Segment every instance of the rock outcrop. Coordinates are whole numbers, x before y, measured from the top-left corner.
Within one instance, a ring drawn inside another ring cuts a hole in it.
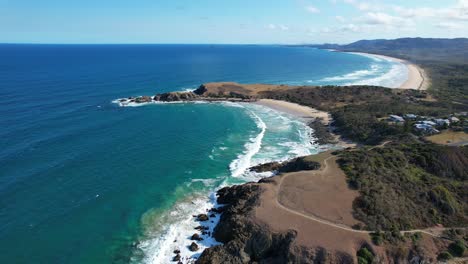
[[[208,215],[204,214],[200,214],[196,216],[196,220],[201,222],[206,221],[210,220],[209,219]]]
[[[295,241],[297,234],[296,230],[291,230],[281,233],[274,232],[266,225],[255,221],[255,207],[258,206],[260,196],[262,192],[262,183],[249,183],[247,184],[223,188],[218,191],[218,203],[226,204],[219,223],[215,229],[213,234],[216,239],[225,244],[212,247],[205,250],[197,261],[198,264],[245,263],[313,263],[313,260],[319,261],[324,258],[331,257],[323,253],[323,250],[310,249],[296,246]],[[338,256],[339,260],[333,263],[352,263],[353,258],[350,256]]]
[[[274,162],[262,164],[255,166],[250,168],[251,171],[258,172],[267,172],[272,171],[282,173],[301,171],[308,170],[316,170],[320,168],[320,163],[310,160],[307,155],[306,157],[301,157],[293,159],[288,161],[282,162]]]
[[[199,249],[199,247],[197,243],[194,242],[193,241],[189,247],[189,250],[193,252],[198,251]]]
[[[158,94],[153,97],[153,100],[156,101],[170,102],[177,101],[191,101],[196,100],[200,97],[198,95],[192,92],[170,92],[168,93]]]

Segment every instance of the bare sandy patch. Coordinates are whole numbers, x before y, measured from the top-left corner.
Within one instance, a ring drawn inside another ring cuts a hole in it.
[[[305,217],[301,215],[285,209],[275,202],[277,198],[277,182],[279,178],[275,177],[276,184],[263,185],[264,191],[261,196],[261,200],[260,205],[256,208],[255,215],[256,221],[262,224],[266,224],[273,232],[285,232],[289,230],[297,230],[296,246],[311,248],[324,248],[330,253],[345,253],[352,257],[356,263],[356,253],[364,243],[371,243],[369,235],[365,233],[351,232]]]
[[[456,146],[467,145],[468,143],[468,133],[466,133],[462,131],[445,131],[441,133],[427,137],[426,138],[426,139],[434,143],[439,144]]]
[[[355,259],[356,252],[366,243],[371,244],[368,231],[354,230],[349,226],[359,222],[352,217],[352,202],[358,193],[348,188],[345,176],[336,163],[336,157],[329,152],[311,156],[311,159],[323,163],[323,168],[319,171],[306,171],[294,173],[288,173],[271,178],[272,183],[262,185],[263,191],[260,204],[256,209],[256,220],[271,227],[275,231],[282,232],[292,229],[298,232],[296,243],[300,246],[311,248],[323,247],[329,252],[336,252],[346,253]]]
[[[282,85],[260,84],[241,84],[233,82],[218,82],[214,83],[207,83],[203,85],[207,90],[206,94],[212,94],[217,95],[219,94],[228,95],[233,92],[245,95],[253,96],[257,96],[260,92],[281,90],[296,88],[297,86]]]
[[[326,152],[316,156],[321,164],[322,169],[315,171],[307,171],[285,174],[282,178],[282,183],[279,188],[278,199],[281,204],[291,209],[308,214],[339,224],[345,225],[350,227],[359,223],[352,215],[352,204],[355,198],[359,196],[359,192],[349,189],[347,184],[345,175],[336,163],[337,157],[330,154],[330,152]]]

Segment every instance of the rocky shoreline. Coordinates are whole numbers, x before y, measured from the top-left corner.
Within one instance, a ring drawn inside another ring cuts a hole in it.
[[[268,226],[254,221],[254,209],[258,205],[260,196],[262,192],[262,181],[259,183],[251,183],[223,188],[218,191],[218,202],[225,204],[224,211],[218,224],[215,229],[214,234],[215,239],[224,244],[206,249],[196,262],[200,264],[217,263],[250,263],[254,262],[263,263],[286,263],[290,261],[300,263],[310,258],[310,254],[302,249],[294,247],[293,242],[298,232],[291,230],[285,233],[277,233],[268,228]]]
[[[335,166],[326,173],[314,173],[323,170],[322,165],[328,158],[317,158],[321,155],[301,157],[288,161],[263,164],[250,168],[253,173],[273,172],[274,176],[256,182],[222,188],[217,193],[217,207],[209,210],[204,214],[194,215],[194,220],[200,222],[186,247],[196,255],[188,259],[181,257],[179,248],[174,250],[173,262],[179,263],[357,263],[434,263],[437,259],[436,253],[447,246],[447,241],[419,233],[417,237],[411,232],[406,238],[402,236],[398,247],[390,244],[377,244],[374,239],[383,235],[379,232],[354,229],[353,202],[358,195],[351,194],[344,173],[336,164],[338,156],[330,157]],[[338,87],[340,98],[330,97],[330,90],[326,87],[303,87],[264,85],[242,85],[234,83],[211,83],[202,85],[192,92],[175,92],[159,94],[152,96],[131,97],[117,100],[121,106],[163,102],[194,102],[198,101],[215,102],[223,101],[238,102],[253,102],[282,109],[303,119],[313,129],[320,145],[340,145],[344,148],[354,146],[343,141],[334,131],[329,113],[332,106],[342,105],[348,102],[355,102],[353,89],[368,91],[369,87],[352,87],[347,90]],[[213,238],[222,244],[206,248],[198,258],[200,251],[199,243],[208,237]],[[203,223],[211,220],[215,217],[220,220],[213,229],[208,230]],[[301,95],[294,100],[297,104],[285,102],[297,93]],[[309,92],[310,101],[304,102],[303,98],[305,91]],[[393,234],[391,230],[383,231],[399,237],[400,233]],[[309,180],[312,175],[318,175],[316,180]],[[286,177],[290,180],[280,188]],[[300,211],[305,208],[310,211]]]
[[[157,94],[153,96],[143,96],[122,98],[115,101],[121,106],[125,106],[133,104],[142,104],[164,102],[194,102],[198,101],[215,102],[229,101],[230,102],[254,102],[259,99],[256,97],[233,92],[213,94],[214,93],[208,93],[205,85],[201,85],[200,87],[193,91],[181,92],[172,92]]]

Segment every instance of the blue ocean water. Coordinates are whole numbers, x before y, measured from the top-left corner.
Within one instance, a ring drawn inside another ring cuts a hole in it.
[[[202,82],[233,81],[244,83],[324,84],[342,84],[365,83],[396,87],[404,81],[407,73],[404,65],[379,58],[298,47],[239,45],[0,45],[0,263],[168,263],[174,244],[183,248],[187,233],[193,226],[190,215],[210,206],[209,194],[220,186],[252,180],[260,176],[244,173],[247,167],[263,162],[283,159],[318,152],[320,148],[313,140],[313,131],[295,118],[258,105],[221,103],[157,104],[139,107],[121,107],[111,102],[117,98],[197,88]]]

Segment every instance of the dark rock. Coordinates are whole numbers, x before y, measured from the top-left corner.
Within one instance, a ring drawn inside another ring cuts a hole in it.
[[[210,214],[210,216],[208,217],[212,218],[216,216],[215,214]]]
[[[224,208],[225,207],[220,207],[216,208],[212,208],[208,211],[210,212],[217,213],[222,213]]]
[[[199,241],[203,240],[202,236],[201,238],[199,234],[196,233],[191,236],[191,240],[194,240]]]
[[[198,95],[203,95],[207,90],[205,86],[204,85],[200,85],[199,88],[198,88],[194,91],[192,92]]]
[[[180,261],[181,257],[180,254],[175,254],[177,255],[173,257],[173,261]]]
[[[254,217],[254,209],[259,203],[259,198],[262,191],[259,184],[250,183],[242,185],[223,188],[218,191],[218,202],[226,205],[223,213],[220,217],[220,222],[215,228],[213,235],[217,241],[225,244],[212,247],[204,251],[196,263],[206,264],[209,263],[278,263],[310,263],[310,261],[304,261],[300,258],[297,262],[289,260],[290,250],[297,234],[292,230],[285,233],[275,233],[268,228],[253,221]]]
[[[189,101],[196,100],[198,97],[199,96],[192,92],[171,92],[169,93],[158,94],[153,97],[153,99],[156,101],[164,101],[168,102],[175,101]]]
[[[203,230],[209,230],[209,227],[203,226],[200,225],[200,226],[195,227],[194,229],[202,231]]]
[[[193,252],[198,251],[199,249],[198,243],[197,245],[195,242],[192,242],[190,246],[189,245],[189,250]]]
[[[181,250],[177,249],[173,251],[174,254],[178,254],[181,252],[179,251]]]
[[[135,100],[136,103],[144,103],[151,102],[152,100],[152,98],[148,96],[140,96],[142,97],[137,97]]]
[[[197,214],[196,220],[199,221],[203,221],[201,222],[209,220],[209,217],[205,214],[199,214],[198,216]]]
[[[314,135],[315,135],[317,139],[317,143],[321,145],[329,144],[333,144],[337,143],[337,140],[336,140],[334,135],[332,134],[328,125],[323,124],[323,120],[320,118],[316,118],[316,119],[308,124],[308,126],[314,130]]]
[[[316,170],[320,168],[320,163],[313,161],[307,156],[301,157],[293,159],[289,161],[281,162],[283,163],[275,162],[267,163],[255,166],[250,168],[250,170],[258,173],[261,172],[275,171],[281,173],[294,172],[306,170]]]
[[[328,263],[353,263],[353,257],[348,255],[341,256],[339,252],[331,254],[325,251],[297,246],[295,242],[297,235],[296,230],[290,230],[283,232],[278,232],[271,230],[269,226],[258,222],[255,217],[255,209],[259,204],[261,195],[263,191],[262,185],[271,183],[248,183],[242,185],[222,188],[217,192],[218,198],[218,203],[225,204],[223,214],[221,214],[219,224],[214,228],[213,236],[216,240],[224,244],[205,249],[196,261],[197,264],[213,264],[232,263],[236,264],[251,263],[270,263],[274,264],[287,263],[323,263],[319,261],[325,260]]]

